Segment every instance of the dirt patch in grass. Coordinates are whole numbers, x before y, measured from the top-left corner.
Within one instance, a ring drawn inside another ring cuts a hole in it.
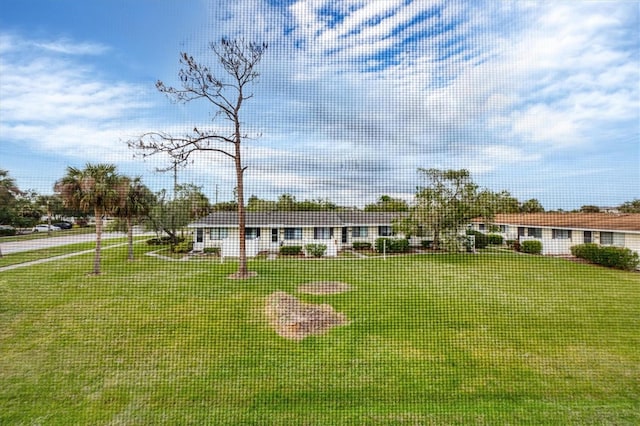
[[[351,288],[348,284],[340,282],[334,282],[329,281],[325,282],[315,282],[302,285],[297,288],[298,292],[308,294],[316,295],[337,294],[346,292],[351,290]]]
[[[283,292],[276,292],[267,297],[266,310],[266,314],[275,330],[279,335],[287,339],[299,341],[310,335],[317,334],[321,334],[334,327],[348,324],[348,321],[344,314],[335,311],[330,305],[324,304],[317,305],[305,303],[290,294]]]

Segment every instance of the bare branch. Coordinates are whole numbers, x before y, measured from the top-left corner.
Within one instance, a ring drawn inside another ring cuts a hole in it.
[[[261,44],[223,38],[219,43],[211,43],[210,48],[222,69],[230,78],[229,83],[218,76],[207,66],[200,63],[185,52],[180,53],[180,62],[182,66],[178,74],[181,87],[168,86],[160,80],[156,82],[156,88],[174,102],[184,103],[205,98],[214,108],[213,120],[220,115],[233,124],[233,130],[226,134],[216,130],[202,130],[196,127],[191,133],[181,137],[162,132],[150,132],[127,142],[128,146],[141,154],[143,158],[160,153],[166,153],[174,159],[174,165],[167,170],[186,164],[192,154],[196,152],[213,152],[222,154],[234,160],[236,173],[240,243],[240,262],[238,277],[248,277],[246,258],[244,202],[243,197],[243,175],[247,167],[242,165],[240,143],[249,136],[241,132],[240,110],[244,101],[253,98],[253,93],[245,94],[246,85],[255,81],[259,75],[256,69],[267,47],[266,43]]]

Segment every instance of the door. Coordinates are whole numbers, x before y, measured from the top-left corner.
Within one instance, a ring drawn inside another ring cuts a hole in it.
[[[197,228],[196,231],[196,236],[193,249],[195,250],[193,251],[203,251],[204,247],[204,229],[202,228]]]
[[[271,251],[275,251],[277,252],[279,248],[279,232],[278,228],[272,228],[271,231]]]
[[[347,227],[343,227],[341,233],[342,231],[341,238],[341,242],[344,244],[348,242],[348,229]]]
[[[592,232],[590,231],[584,231],[583,242],[586,243],[592,243]]]

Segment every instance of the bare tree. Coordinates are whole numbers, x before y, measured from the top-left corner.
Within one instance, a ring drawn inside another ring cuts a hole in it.
[[[163,152],[169,154],[178,163],[186,163],[194,152],[212,152],[219,153],[233,160],[235,165],[237,188],[238,215],[240,240],[240,255],[239,268],[234,277],[245,279],[251,275],[247,270],[245,227],[245,216],[243,174],[246,168],[242,163],[241,150],[242,141],[248,137],[241,130],[240,110],[245,101],[253,97],[252,93],[247,93],[247,86],[256,80],[259,75],[256,68],[268,46],[264,43],[254,43],[243,40],[231,40],[223,38],[220,42],[210,44],[211,51],[229,80],[216,76],[209,67],[200,63],[183,51],[180,56],[181,69],[179,73],[181,88],[170,87],[161,81],[156,82],[157,89],[174,101],[184,103],[202,99],[210,103],[215,109],[213,120],[220,116],[232,125],[225,130],[194,128],[190,134],[179,137],[162,132],[151,132],[143,135],[137,140],[128,141],[128,146],[141,152],[145,156]]]

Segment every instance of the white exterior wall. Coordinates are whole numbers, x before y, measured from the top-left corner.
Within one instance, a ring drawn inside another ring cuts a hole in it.
[[[285,233],[284,228],[278,228],[278,242],[272,242],[272,228],[260,228],[260,237],[255,239],[246,239],[246,252],[248,257],[255,257],[259,252],[266,251],[277,252],[281,246],[285,245],[292,246],[304,246],[308,244],[323,244],[327,246],[325,256],[337,256],[339,248],[339,241],[341,228],[334,228],[334,237],[329,239],[314,239],[314,228],[302,228],[302,239],[296,239],[286,240],[284,237]],[[227,235],[225,239],[211,239],[210,228],[203,228],[204,232],[202,244],[195,242],[197,235],[197,230],[194,234],[194,249],[199,250],[210,247],[219,247],[223,257],[239,257],[239,228],[227,228]]]
[[[600,232],[611,232],[624,235],[624,247],[637,252],[640,254],[640,233],[627,233],[623,231],[600,231],[584,229],[571,229],[571,239],[553,239],[553,229],[570,229],[564,228],[545,228],[534,226],[520,226],[525,228],[525,236],[519,238],[520,242],[534,237],[527,236],[526,228],[540,228],[542,231],[542,238],[538,240],[542,241],[542,254],[549,255],[570,255],[572,246],[585,243],[584,236],[585,231],[591,231],[591,242],[600,245]],[[505,240],[514,239],[518,239],[518,225],[507,225],[505,232],[489,232],[486,228],[480,232],[502,235]],[[479,223],[472,223],[472,230],[480,231]]]
[[[324,244],[327,248],[324,256],[333,257],[337,256],[339,248],[340,236],[341,228],[333,228],[333,237],[325,239],[314,239],[315,227],[302,227],[302,239],[284,239],[285,232],[285,228],[279,228],[279,237],[278,248],[280,245],[289,246],[300,246],[304,249],[307,244]],[[269,241],[271,241],[271,228],[268,229],[269,235]]]
[[[640,254],[640,234],[626,234],[625,237],[625,247],[626,247]]]
[[[375,248],[375,243],[378,238],[400,238],[400,235],[390,236],[382,236],[378,234],[379,226],[367,226],[367,237],[353,237],[353,231],[352,231],[354,227],[361,228],[358,226],[348,226],[348,235],[347,242],[342,245],[345,247],[351,247],[354,242],[366,242],[370,243]]]
[[[337,255],[339,250],[352,247],[353,242],[369,242],[374,248],[376,239],[381,237],[378,233],[378,226],[367,226],[367,237],[353,237],[351,226],[347,227],[347,241],[342,244],[342,227],[333,227],[333,237],[326,239],[314,239],[314,227],[297,227],[302,229],[302,239],[285,240],[285,228],[297,228],[295,227],[278,227],[278,242],[272,242],[272,229],[277,227],[260,228],[260,237],[256,239],[247,239],[247,257],[253,257],[262,251],[277,252],[282,245],[303,247],[308,244],[323,244],[327,246],[325,256],[332,257]],[[211,228],[202,228],[203,232],[203,243],[196,243],[198,230],[194,228],[194,250],[200,251],[209,247],[219,247],[223,257],[239,257],[239,228],[227,228],[227,235],[225,239],[211,239]],[[402,235],[397,235],[396,238],[402,238]]]

